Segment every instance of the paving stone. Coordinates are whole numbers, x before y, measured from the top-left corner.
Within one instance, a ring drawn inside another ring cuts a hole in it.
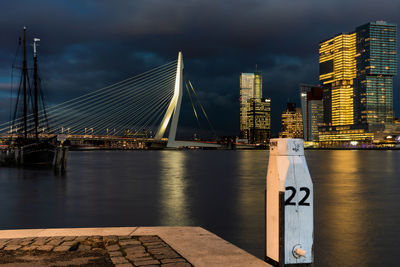
[[[114,240],[118,241],[118,236],[110,235],[112,236],[104,236],[103,239],[105,241],[110,240]]]
[[[158,267],[161,265],[146,265],[144,266],[140,266],[143,267]]]
[[[10,244],[12,245],[7,245],[4,249],[4,250],[8,250],[12,251],[13,250],[17,250],[21,248],[21,245],[14,245]]]
[[[75,241],[66,241],[64,242],[60,245],[67,246],[72,246],[78,242]]]
[[[137,266],[153,265],[156,265],[160,263],[158,260],[157,260],[151,259],[153,260],[144,260],[134,261],[134,265]]]
[[[186,260],[182,258],[175,258],[173,259],[163,259],[162,258],[161,263],[169,263],[182,262],[186,262]]]
[[[111,260],[114,264],[115,264],[130,263],[123,257],[112,257]]]
[[[162,259],[175,258],[180,258],[180,255],[174,252],[170,253],[162,254],[155,254],[154,257],[160,260]]]
[[[105,248],[109,251],[116,251],[120,250],[120,247],[117,245],[110,245],[112,246],[108,246]]]
[[[51,245],[56,246],[60,245],[63,241],[62,239],[52,239],[45,245]]]
[[[141,242],[137,240],[129,239],[131,240],[122,240],[118,243],[122,246],[131,245],[141,245]]]
[[[138,257],[141,257],[151,255],[145,251],[138,251],[124,250],[126,254],[126,255]]]
[[[111,257],[119,257],[123,256],[121,251],[111,251],[108,253],[110,256]]]
[[[24,240],[26,241],[22,241],[20,244],[20,245],[25,246],[29,245],[33,243],[33,241]]]
[[[53,250],[54,246],[48,245],[45,245],[37,247],[37,250],[42,251],[49,251]]]
[[[79,251],[90,251],[91,249],[91,247],[86,245],[81,245],[83,244],[79,245],[78,250]]]
[[[66,246],[60,245],[62,246],[58,246],[53,249],[53,251],[58,252],[65,252],[70,250],[71,246]]]
[[[129,263],[123,263],[121,264],[117,264],[114,266],[119,267],[132,267],[133,265]]]
[[[33,244],[41,244],[42,245],[47,243],[47,241],[45,240],[34,240]]]
[[[76,239],[78,237],[74,236],[67,236],[63,237],[63,240],[66,241],[72,241]]]
[[[156,241],[152,240],[150,241],[143,241],[143,244],[147,245],[145,246],[149,246],[156,245],[165,244],[162,240],[158,240]]]
[[[130,252],[144,252],[146,251],[144,247],[142,246],[135,246],[133,247],[126,248],[124,249],[127,253]]]
[[[88,236],[79,236],[75,239],[73,240],[77,242],[82,242],[88,239]]]
[[[173,252],[173,250],[171,248],[167,247],[163,247],[161,248],[154,248],[150,249],[148,248],[149,251],[154,254],[159,254]]]
[[[40,237],[36,238],[32,241],[35,241],[31,244],[33,245],[40,246],[45,245],[48,241],[48,237]]]
[[[166,247],[168,246],[163,244],[160,244],[156,245],[147,245],[145,246],[149,249],[162,248]]]
[[[134,260],[135,259],[145,257],[149,257],[150,255],[151,254],[147,253],[143,252],[145,253],[129,253],[128,255],[128,252],[126,257]]]
[[[32,251],[37,249],[38,247],[39,246],[29,245],[27,246],[25,246],[20,249],[20,250],[25,251]]]
[[[165,267],[191,267],[192,265],[186,262],[178,262],[174,263],[169,263],[163,264],[160,266]]]
[[[101,252],[105,250],[102,248],[92,248],[92,251],[100,251]]]
[[[103,241],[98,239],[94,239],[88,238],[87,240],[80,242],[82,244],[94,247],[104,247]]]
[[[134,262],[134,261],[138,261],[153,260],[153,258],[149,255],[141,257],[137,257],[129,255],[125,257],[127,258],[127,259]]]
[[[29,245],[34,242],[34,238],[32,237],[28,238],[23,238],[20,243],[20,245],[24,246]]]
[[[20,244],[23,240],[19,238],[17,239],[13,239],[8,242],[9,245],[20,245]]]
[[[0,239],[0,249],[7,245],[7,243],[10,241],[7,239]]]
[[[161,239],[159,237],[155,236],[142,236],[138,238],[140,239],[139,240],[143,242],[154,242],[161,241]]]
[[[118,236],[119,240],[122,240],[131,239],[131,236]]]

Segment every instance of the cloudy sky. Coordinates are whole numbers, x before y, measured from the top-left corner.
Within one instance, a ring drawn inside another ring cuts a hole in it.
[[[41,39],[40,55],[42,77],[45,81],[48,98],[54,104],[76,97],[88,91],[103,87],[175,59],[179,50],[184,52],[185,73],[195,86],[214,126],[220,135],[236,135],[239,131],[239,73],[254,71],[256,63],[263,74],[263,96],[272,98],[272,126],[275,133],[279,131],[280,114],[288,100],[299,103],[298,83],[318,84],[318,42],[340,32],[348,32],[369,21],[382,20],[400,24],[400,1],[395,0],[239,0],[69,0],[2,1],[0,21],[0,120],[9,118],[10,103],[9,99],[12,65],[22,27],[27,25],[30,37],[36,36]],[[395,78],[395,115],[400,116],[399,78]],[[192,121],[186,118],[181,123],[182,128],[190,128]]]

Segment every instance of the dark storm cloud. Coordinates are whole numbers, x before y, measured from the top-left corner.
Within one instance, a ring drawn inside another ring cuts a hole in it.
[[[164,0],[122,1],[118,0],[72,1],[39,0],[35,1],[9,1],[2,3],[3,14],[0,18],[0,32],[2,39],[0,50],[0,88],[6,88],[17,43],[23,25],[27,25],[31,38],[34,33],[43,40],[40,48],[41,72],[44,77],[50,100],[54,103],[69,99],[85,92],[105,86],[175,59],[179,49],[184,52],[185,74],[194,84],[219,133],[224,134],[238,134],[238,122],[239,73],[254,71],[256,63],[263,74],[263,95],[272,99],[274,133],[278,131],[280,116],[287,100],[298,102],[298,83],[318,83],[318,71],[317,58],[318,42],[340,32],[350,32],[357,26],[367,22],[382,19],[399,24],[400,2],[392,0],[374,1],[369,0],[345,1],[341,0],[319,1],[279,0],[181,1]],[[395,102],[399,107],[398,79],[395,79]],[[189,120],[183,119],[182,127],[190,125]]]

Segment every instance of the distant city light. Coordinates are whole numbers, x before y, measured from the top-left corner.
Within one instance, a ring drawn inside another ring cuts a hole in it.
[[[358,143],[358,141],[352,141],[349,143],[353,146],[356,146]]]

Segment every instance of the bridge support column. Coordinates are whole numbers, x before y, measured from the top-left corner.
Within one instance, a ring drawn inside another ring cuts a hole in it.
[[[178,61],[176,73],[175,87],[173,96],[159,128],[155,136],[155,140],[161,140],[165,132],[171,118],[172,116],[172,120],[169,132],[167,147],[177,147],[177,143],[175,142],[177,126],[179,118],[181,104],[182,98],[183,71],[183,57],[182,52],[179,52],[178,57]]]

